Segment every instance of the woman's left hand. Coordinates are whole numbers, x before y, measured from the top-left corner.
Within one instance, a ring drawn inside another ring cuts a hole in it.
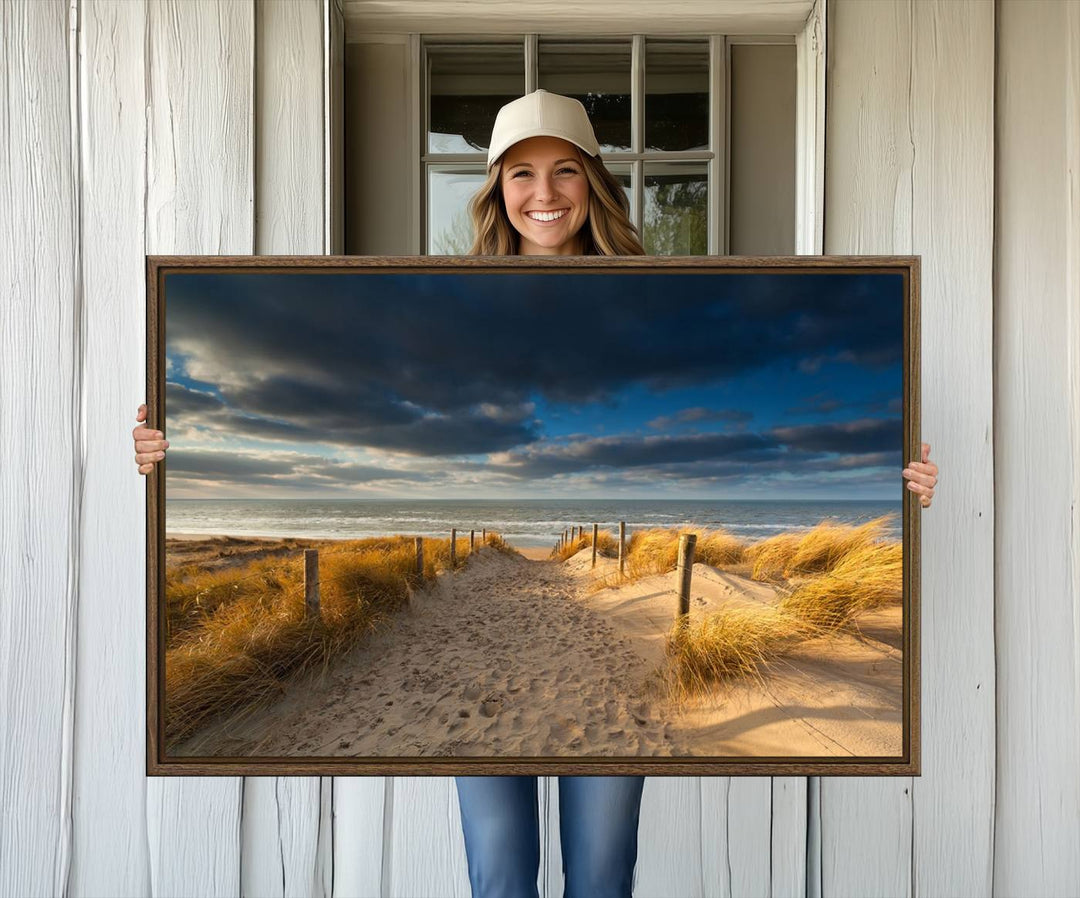
[[[929,460],[930,445],[926,443],[921,443],[921,462],[912,462],[902,472],[902,476],[907,479],[906,488],[918,494],[923,508],[929,507],[932,501],[937,480],[938,469],[937,465]]]

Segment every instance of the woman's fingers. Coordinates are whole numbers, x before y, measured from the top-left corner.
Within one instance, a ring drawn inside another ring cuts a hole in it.
[[[914,470],[914,463],[909,469],[905,469],[902,475],[910,481],[933,487],[936,483],[937,478],[935,473],[926,472],[922,470]]]
[[[136,452],[154,452],[163,450],[167,448],[169,444],[167,440],[136,440],[134,444]]]
[[[148,427],[144,424],[140,424],[133,428],[132,433],[136,452],[135,459],[140,474],[145,474],[153,470],[155,463],[163,459],[169,443],[161,431]],[[147,414],[147,404],[141,404],[136,415],[136,419],[141,422],[145,421]]]

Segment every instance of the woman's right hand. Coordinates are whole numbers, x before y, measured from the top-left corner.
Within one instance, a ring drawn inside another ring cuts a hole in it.
[[[135,458],[140,474],[145,474],[152,470],[156,462],[164,458],[165,450],[169,444],[162,433],[140,424],[133,429],[134,447],[136,451]],[[142,422],[146,420],[147,412],[147,404],[141,404],[136,415],[137,420]]]

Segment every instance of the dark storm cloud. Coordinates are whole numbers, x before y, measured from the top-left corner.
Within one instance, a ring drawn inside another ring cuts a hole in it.
[[[294,480],[303,485],[345,485],[390,480],[427,481],[431,478],[426,474],[396,470],[297,453],[279,453],[269,456],[263,456],[240,452],[211,450],[186,450],[177,448],[169,450],[166,462],[168,477],[187,481],[211,481],[242,482],[246,484],[286,484]]]
[[[753,434],[689,434],[676,436],[618,436],[576,439],[566,443],[537,444],[494,459],[490,468],[522,477],[533,478],[604,468],[622,469],[635,467],[692,463],[707,460],[714,462],[721,460],[744,463],[761,461],[782,452],[779,443],[771,438]]]
[[[808,273],[762,274],[611,274],[556,271],[544,275],[451,272],[419,274],[171,274],[166,277],[166,334],[169,353],[187,365],[189,378],[214,386],[244,432],[301,441],[338,441],[432,455],[496,450],[535,441],[539,435],[524,409],[532,396],[570,402],[608,399],[630,385],[641,384],[654,391],[719,382],[768,365],[804,371],[832,358],[871,368],[899,364],[902,327],[900,275]],[[181,414],[201,412],[193,405],[177,407]],[[201,414],[214,415],[204,396]]]
[[[902,421],[898,418],[883,419],[865,418],[856,421],[773,428],[769,433],[793,449],[851,453],[867,453],[883,451],[902,445]]]
[[[850,412],[860,412],[868,414],[897,415],[902,414],[903,404],[902,397],[896,396],[851,402],[823,392],[804,397],[798,404],[785,409],[785,414],[797,415],[816,414],[827,415],[843,410]]]
[[[861,421],[773,429],[763,434],[698,434],[651,436],[630,435],[592,438],[572,438],[565,442],[539,443],[496,457],[488,469],[526,479],[611,469],[652,468],[666,477],[691,478],[745,477],[756,474],[785,472],[846,470],[854,467],[896,464],[899,469],[901,432],[900,421]]]
[[[420,410],[393,403],[379,404],[355,392],[338,398],[348,404],[337,407],[325,389],[300,384],[296,390],[283,378],[273,378],[266,384],[259,384],[255,391],[239,390],[235,392],[242,398],[253,392],[267,397],[267,402],[244,402],[241,408],[273,410],[274,418],[241,414],[211,395],[173,383],[166,384],[166,409],[170,428],[198,426],[245,437],[386,449],[424,455],[456,455],[497,451],[528,443],[537,438],[535,422],[529,417],[532,408],[479,408],[452,415],[424,415]],[[269,401],[270,395],[285,397],[279,405]]]
[[[685,408],[672,415],[658,417],[646,423],[650,428],[664,430],[680,425],[716,422],[731,422],[738,425],[744,424],[751,420],[753,416],[752,411],[733,409],[710,409],[702,407]]]

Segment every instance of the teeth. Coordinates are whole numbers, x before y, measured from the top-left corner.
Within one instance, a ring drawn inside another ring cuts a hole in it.
[[[552,221],[562,217],[565,214],[566,210],[560,210],[562,211],[546,212],[540,212],[536,211],[527,213],[530,218],[541,221]]]

